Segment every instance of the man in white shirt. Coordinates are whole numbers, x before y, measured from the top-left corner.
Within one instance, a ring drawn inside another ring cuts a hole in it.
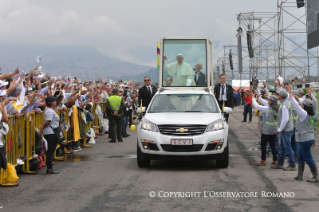
[[[280,153],[278,163],[275,165],[271,166],[271,168],[276,169],[283,169],[286,171],[294,171],[296,170],[294,154],[292,148],[291,141],[293,130],[292,108],[291,104],[288,98],[288,94],[286,90],[283,90],[278,93],[279,94],[278,99],[280,100],[281,104],[279,108],[278,114],[277,119],[278,117],[278,122],[277,129],[274,133],[278,135],[280,134]],[[284,161],[286,156],[286,152],[288,154],[289,160],[288,159],[289,164],[287,168],[283,168]]]
[[[214,86],[214,94],[216,99],[217,99],[220,109],[222,110],[223,106],[224,103],[226,108],[227,107],[234,108],[234,100],[233,89],[231,85],[227,84],[226,83],[226,76],[225,74],[221,74],[219,78],[220,81],[221,82]],[[227,122],[228,122],[228,120],[229,114],[225,113],[224,116],[225,117]]]

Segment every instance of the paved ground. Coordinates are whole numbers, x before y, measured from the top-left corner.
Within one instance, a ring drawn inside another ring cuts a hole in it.
[[[255,144],[259,139],[257,127],[257,117],[253,117],[253,123],[242,123],[242,108],[236,108],[234,113],[230,117],[230,125],[231,131],[229,135],[230,149],[230,166],[226,169],[217,169],[214,162],[189,162],[155,161],[150,168],[144,169],[138,168],[136,162],[136,132],[130,132],[131,137],[125,138],[123,143],[108,143],[107,135],[99,138],[92,149],[85,149],[72,155],[64,162],[57,162],[54,168],[62,172],[58,175],[45,175],[45,168],[39,170],[38,175],[21,175],[19,180],[20,186],[13,188],[0,188],[0,212],[5,211],[13,212],[18,211],[123,211],[318,211],[319,189],[319,184],[313,184],[292,180],[296,173],[270,169],[270,164],[266,167],[258,167],[254,164],[260,160],[260,151]],[[218,192],[254,192],[255,197],[217,197]],[[274,192],[284,192],[295,197],[280,198],[272,197],[261,197],[266,192]],[[319,163],[319,147],[312,148],[317,163]],[[170,194],[166,192],[194,192],[192,193],[184,193],[184,197],[178,197],[177,193]],[[310,171],[306,167],[305,178],[311,176]],[[269,156],[268,164],[272,160]],[[161,197],[171,195],[171,197]]]

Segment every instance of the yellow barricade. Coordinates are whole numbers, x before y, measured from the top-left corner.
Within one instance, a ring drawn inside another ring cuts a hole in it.
[[[5,136],[6,150],[8,162],[15,166],[17,165],[17,160],[19,157],[19,147],[18,140],[16,135],[18,134],[17,131],[17,127],[18,123],[15,117],[16,116],[9,116],[8,118],[8,122],[9,130],[7,135]]]
[[[100,105],[102,113],[106,112],[106,102],[101,102]]]
[[[6,136],[5,137],[5,148],[7,155],[7,162],[13,164],[11,165],[17,166],[17,159],[19,158],[20,154],[19,146],[18,133],[18,128],[20,119],[16,119],[16,117],[14,116],[8,116],[8,122],[9,130]],[[16,183],[10,183],[8,180],[7,170],[2,169],[1,167],[0,178],[0,186],[6,186],[10,187],[13,186],[17,186],[20,184]]]
[[[33,155],[35,152],[36,145],[35,140],[35,134],[36,122],[35,113],[33,112],[27,114],[27,117],[25,121],[26,128],[25,133],[26,131],[25,148],[25,154],[27,157],[23,166],[22,167],[22,171],[25,173],[31,174],[35,174],[38,172],[34,171],[31,171],[30,168],[30,160],[34,159],[33,158]]]
[[[94,130],[97,129],[101,128],[100,127],[99,121],[98,119],[98,115],[96,113],[97,106],[95,103],[91,110],[91,114],[92,114],[94,118],[94,122],[93,120],[92,125],[96,127]]]
[[[66,111],[61,111],[57,110],[56,112],[58,115],[60,119],[60,125],[66,140],[65,141],[66,143],[70,143],[74,140],[71,138],[70,127],[70,117],[68,116],[69,114],[69,109]],[[65,148],[64,147],[63,152],[66,154],[72,154],[73,152],[73,150],[69,150]],[[64,157],[57,157],[55,152],[54,157],[54,159],[59,160],[64,160]],[[58,146],[59,147],[60,147],[59,143]]]
[[[41,130],[44,119],[44,112],[37,114],[31,112],[26,115],[26,118],[23,114],[19,119],[14,116],[8,116],[8,123],[9,129],[8,133],[5,137],[5,147],[7,155],[8,162],[17,167],[17,159],[22,155],[28,156],[22,166],[22,172],[30,174],[35,174],[38,172],[30,170],[30,160],[32,160],[36,150],[35,130]],[[93,147],[86,144],[86,139],[80,137],[81,133],[80,129],[85,128],[85,133],[88,133],[88,129],[93,125],[97,127],[98,130],[101,126],[99,121],[98,116],[95,112],[96,108],[96,104],[91,110],[91,112],[95,120],[84,126],[82,121],[81,112],[79,111],[75,114],[69,115],[70,108],[66,111],[57,111],[60,118],[63,113],[64,119],[61,124],[67,142],[73,142],[77,137],[76,141],[83,139],[83,147]],[[0,186],[17,186],[17,183],[9,183],[7,175],[7,171],[1,168],[0,177]],[[106,102],[101,102],[103,103],[99,103],[103,114],[106,110]],[[63,157],[57,157],[55,151],[54,158],[56,160],[63,160]],[[74,133],[79,134],[79,136],[75,136]],[[68,153],[65,149],[63,153]],[[73,123],[75,119],[77,123]],[[73,116],[77,116],[78,121],[77,119]]]

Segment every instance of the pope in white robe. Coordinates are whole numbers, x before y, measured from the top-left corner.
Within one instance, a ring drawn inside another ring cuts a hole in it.
[[[173,79],[172,86],[196,86],[194,79],[194,77],[195,73],[192,67],[187,63],[183,62],[184,58],[182,54],[178,54],[176,58],[177,62],[174,62],[167,65],[164,64],[164,71],[168,72],[172,77]]]

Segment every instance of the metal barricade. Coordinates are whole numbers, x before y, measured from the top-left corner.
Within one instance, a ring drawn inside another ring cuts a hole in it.
[[[8,122],[9,130],[4,140],[5,140],[5,148],[7,155],[7,162],[13,164],[11,165],[17,166],[17,158],[18,160],[20,154],[19,147],[18,133],[19,119],[18,119],[14,116],[8,116]],[[20,185],[17,183],[10,183],[8,180],[8,172],[2,168],[1,167],[0,174],[0,186],[5,186],[10,187]]]
[[[69,109],[66,111],[56,111],[60,119],[60,124],[61,128],[66,140],[65,141],[66,143],[70,143],[74,140],[72,140],[69,132],[70,130],[70,119],[68,115],[69,115]],[[72,154],[73,152],[73,150],[68,150],[68,149],[64,147],[63,149],[63,153],[68,154]],[[59,157],[58,160],[61,160],[61,157]],[[60,147],[59,143],[58,146],[59,147]]]
[[[98,116],[96,109],[97,111],[97,106],[95,103],[94,106],[92,108],[91,112],[94,118],[94,120],[92,124],[97,128],[95,129],[99,129],[100,127]]]
[[[22,171],[25,173],[31,174],[35,174],[38,172],[34,171],[31,171],[30,168],[30,160],[32,160],[34,155],[36,146],[35,141],[35,134],[36,124],[35,113],[33,112],[27,114],[27,117],[25,121],[26,131],[25,129],[26,137],[24,145],[25,143],[25,154],[27,157],[23,166],[22,167]]]
[[[6,148],[8,163],[10,163],[15,166],[17,165],[17,160],[19,157],[19,142],[17,137],[18,121],[17,121],[15,116],[9,116],[8,118],[8,122],[9,130],[6,136],[5,137]]]

